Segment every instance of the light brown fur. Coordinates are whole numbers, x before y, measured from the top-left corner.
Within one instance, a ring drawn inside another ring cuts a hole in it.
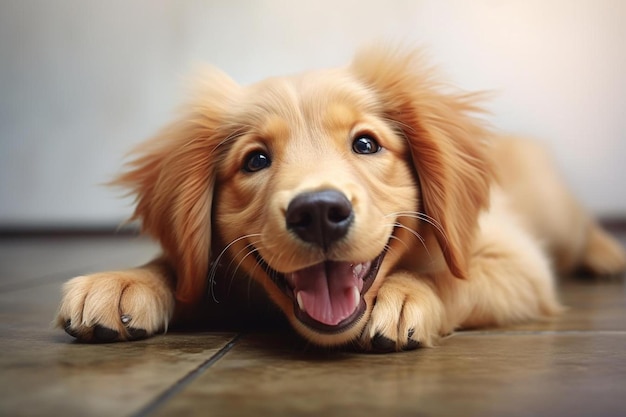
[[[79,339],[93,340],[97,325],[117,331],[117,341],[130,339],[128,328],[146,329],[147,336],[166,329],[176,306],[180,309],[200,303],[210,292],[207,281],[232,279],[234,272],[243,272],[259,284],[302,336],[317,344],[331,346],[353,342],[367,350],[398,350],[436,343],[437,338],[459,328],[504,324],[553,315],[561,310],[555,291],[554,275],[583,267],[597,274],[619,274],[626,266],[624,250],[593,221],[563,186],[544,150],[531,142],[492,135],[476,118],[478,96],[457,93],[438,82],[418,53],[371,48],[360,53],[348,67],[268,80],[243,88],[215,69],[209,71],[179,119],[138,149],[139,156],[115,182],[128,188],[138,197],[134,218],[142,220],[143,230],[161,243],[164,257],[142,268],[77,277],[66,284],[57,323]],[[386,250],[386,254],[371,288],[362,295],[366,310],[350,327],[337,332],[323,332],[304,324],[294,313],[294,302],[280,289],[259,262],[259,255],[273,270],[286,274],[329,259],[356,263],[370,261]],[[355,218],[348,234],[325,252],[300,240],[284,225],[288,204],[301,193],[326,189],[339,190],[351,203]],[[351,151],[352,139],[365,132],[376,139],[384,151],[364,156]],[[253,173],[242,171],[246,156],[255,151],[265,151],[273,159],[270,167]],[[133,318],[129,324],[120,322],[122,314]]]

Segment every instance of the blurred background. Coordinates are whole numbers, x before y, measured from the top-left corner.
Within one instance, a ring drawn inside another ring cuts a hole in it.
[[[384,0],[326,0],[304,1],[280,0],[109,0],[102,2],[79,0],[0,0],[0,229],[39,228],[113,228],[132,213],[132,199],[120,197],[120,191],[101,186],[120,169],[126,152],[169,120],[184,94],[185,76],[201,63],[216,65],[244,85],[269,76],[346,64],[357,47],[372,41],[387,40],[425,46],[447,77],[464,90],[487,89],[496,92],[488,106],[491,121],[499,130],[531,136],[545,143],[552,151],[568,183],[592,211],[604,218],[626,218],[626,63],[626,0]]]

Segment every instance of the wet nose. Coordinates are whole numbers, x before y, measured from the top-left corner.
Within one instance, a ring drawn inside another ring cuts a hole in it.
[[[286,214],[286,227],[293,232],[302,240],[316,245],[326,250],[334,243],[346,235],[354,218],[353,206],[344,194],[336,190],[321,190],[323,191],[310,192],[299,194],[289,203]]]

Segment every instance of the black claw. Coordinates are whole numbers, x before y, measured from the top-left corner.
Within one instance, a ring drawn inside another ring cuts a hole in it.
[[[391,352],[396,350],[396,344],[393,340],[386,337],[379,333],[378,333],[373,337],[371,342],[373,351],[382,353]]]
[[[96,325],[93,331],[93,335],[96,340],[100,342],[112,342],[117,340],[120,334],[115,330],[100,325]]]
[[[408,339],[406,346],[405,345],[404,350],[413,350],[421,347],[421,343],[420,342],[413,339]]]
[[[78,338],[78,334],[75,330],[71,328],[71,320],[66,320],[64,324],[64,329],[66,333],[75,338]]]
[[[405,350],[413,350],[418,348],[421,347],[421,343],[419,341],[412,339],[413,336],[415,332],[415,328],[412,328],[408,330],[407,341],[406,346],[402,349]]]
[[[143,339],[147,337],[147,332],[145,329],[135,328],[129,328],[127,329],[129,336],[130,340],[136,340]]]

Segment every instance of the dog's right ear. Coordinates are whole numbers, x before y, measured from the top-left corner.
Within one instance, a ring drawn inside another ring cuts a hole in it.
[[[444,84],[438,81],[436,74],[424,61],[420,51],[387,48],[383,46],[364,50],[356,56],[350,68],[353,74],[371,90],[375,92],[380,100],[383,116],[406,138],[412,162],[420,184],[423,210],[436,225],[436,236],[450,271],[459,278],[466,277],[480,212],[488,207],[491,184],[495,176],[489,154],[490,134],[476,115],[482,113],[478,103],[480,95],[452,91]]]
[[[155,137],[142,144],[132,152],[138,157],[127,164],[127,170],[112,181],[113,185],[123,186],[136,196],[136,207],[131,220],[141,220],[142,230],[158,240],[175,270],[177,282],[176,287],[176,298],[180,303],[193,304],[199,301],[205,293],[211,247],[211,211],[219,149],[228,133],[224,127],[230,104],[240,91],[239,86],[226,75],[213,68],[198,76],[191,101],[182,109],[182,114]]]

